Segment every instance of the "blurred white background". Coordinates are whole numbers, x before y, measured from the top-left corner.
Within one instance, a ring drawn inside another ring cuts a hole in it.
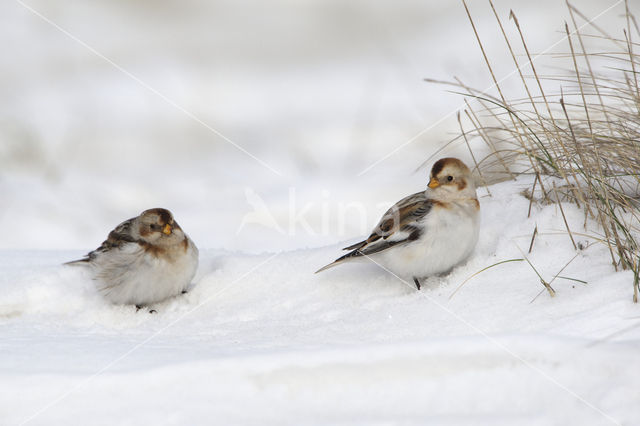
[[[424,77],[451,80],[453,75],[478,88],[488,87],[491,81],[461,2],[429,0],[373,1],[159,1],[8,1],[0,4],[0,37],[3,47],[0,70],[0,249],[93,249],[115,225],[149,207],[168,207],[200,247],[257,252],[330,244],[366,233],[390,203],[425,186],[429,164],[419,167],[456,133],[455,111],[462,106],[462,97],[447,92],[445,87],[423,82]],[[542,52],[562,38],[566,6],[557,0],[495,1],[496,10],[510,33],[515,27],[508,17],[511,8],[517,14],[533,53]],[[469,6],[499,79],[514,71],[488,2],[472,0]],[[585,15],[594,17],[617,2],[590,0],[575,2]],[[622,3],[598,18],[597,25],[619,28]],[[262,203],[270,213],[273,227],[265,226],[268,216],[244,217]],[[417,138],[392,155],[387,155],[419,134]],[[448,155],[466,152],[452,148],[442,153]],[[565,43],[551,51],[566,51]]]

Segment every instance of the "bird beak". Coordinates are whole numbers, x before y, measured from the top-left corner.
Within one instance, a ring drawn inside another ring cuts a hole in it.
[[[166,224],[164,227],[162,232],[167,235],[171,234],[172,230],[172,228],[170,224]]]
[[[434,177],[432,177],[428,185],[429,188],[433,188],[432,189],[437,187],[440,186],[440,185],[436,178]]]

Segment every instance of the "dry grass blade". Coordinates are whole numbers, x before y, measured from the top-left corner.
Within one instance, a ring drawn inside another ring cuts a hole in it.
[[[636,261],[636,266],[634,270],[634,294],[633,299],[635,303],[638,303],[639,292],[640,288],[640,257],[640,255]]]
[[[538,229],[537,225],[536,225],[533,232],[529,247],[528,252],[529,254],[532,251],[535,239],[538,233]]]
[[[574,278],[562,276],[557,276],[557,278],[567,280],[578,282],[586,285],[588,282],[586,281]]]
[[[566,218],[562,204],[558,196],[556,186],[554,181],[553,183],[553,187],[557,200],[557,205],[559,206],[564,223],[574,248],[574,250],[577,250],[577,247],[571,231]]]
[[[523,256],[523,258],[529,265],[538,277],[540,281],[543,286],[548,292],[551,297],[555,297],[556,293],[554,289],[551,287],[550,282],[547,282],[538,271],[528,258],[524,254],[520,248],[518,246],[518,249],[521,253]]]
[[[470,145],[462,124],[459,111],[456,115],[457,116],[457,120],[459,124],[460,130],[473,161],[474,162],[475,170],[477,170],[481,180],[484,186],[486,187],[488,195],[491,196],[491,193],[488,187],[487,182],[485,179],[479,166],[473,151]]]
[[[478,271],[470,276],[461,283],[452,293],[449,297],[450,301],[456,293],[460,290],[463,285],[476,276],[481,273],[489,269],[502,264],[512,262],[518,262],[526,260],[524,259],[508,259],[510,260],[506,260],[495,263],[484,268]]]
[[[470,24],[497,93],[493,95],[469,87],[460,80],[438,83],[457,86],[457,93],[465,95],[466,107],[459,122],[462,137],[471,150],[477,149],[474,144],[479,140],[492,152],[480,161],[473,160],[484,182],[490,181],[491,171],[497,166],[512,174],[532,174],[536,176],[527,194],[531,194],[528,216],[535,198],[542,204],[557,203],[573,247],[578,248],[573,236],[584,234],[605,245],[614,267],[633,270],[633,301],[640,299],[640,60],[638,44],[633,41],[632,33],[640,35],[635,17],[631,12],[628,0],[624,4],[624,23],[615,36],[592,23],[572,5],[567,2],[572,30],[565,24],[567,54],[555,57],[564,71],[558,74],[555,70],[545,76],[535,64],[524,36],[525,31],[512,10],[509,16],[517,31],[518,52],[503,25],[493,3],[488,1],[499,31],[506,44],[506,55],[519,73],[521,92],[509,99],[498,83],[495,73],[496,65],[491,63],[467,5],[463,2]],[[562,202],[571,202],[583,210],[585,231],[570,229]],[[540,277],[542,283],[552,296],[553,288]],[[461,118],[466,118],[471,125],[465,131]],[[519,57],[525,57],[530,61],[523,65],[519,64]],[[598,43],[598,48],[590,47],[590,42]],[[553,100],[559,94],[559,103]]]

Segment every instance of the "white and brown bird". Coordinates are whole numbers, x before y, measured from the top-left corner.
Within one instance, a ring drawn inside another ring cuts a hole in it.
[[[68,264],[85,264],[91,267],[94,278],[99,284],[99,289],[108,300],[115,304],[131,304],[139,307],[153,304],[184,292],[194,276],[198,265],[198,249],[192,241],[182,230],[169,210],[161,208],[155,208],[144,211],[138,216],[122,222],[111,232],[99,248],[87,254],[85,258],[67,263]]]
[[[404,198],[389,209],[367,239],[345,248],[348,253],[320,269],[316,273],[355,259],[368,258],[400,277],[412,279],[420,290],[420,279],[447,272],[470,256],[476,245],[479,233],[479,204],[471,172],[463,162],[456,158],[442,158],[433,165],[427,189]]]

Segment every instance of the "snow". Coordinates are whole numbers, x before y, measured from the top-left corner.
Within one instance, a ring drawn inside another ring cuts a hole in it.
[[[458,130],[455,115],[424,132],[444,115],[461,107],[461,99],[421,80],[425,77],[448,79],[455,75],[478,87],[490,82],[461,5],[441,1],[357,2],[328,1],[296,2],[188,2],[150,6],[145,3],[75,2],[65,7],[34,0],[28,4],[175,103],[170,103],[114,68],[14,1],[0,5],[0,36],[8,52],[0,58],[0,141],[0,424],[338,424],[389,423],[462,425],[635,424],[640,417],[639,310],[632,302],[632,275],[627,271],[614,272],[607,249],[583,236],[584,215],[575,206],[565,205],[567,221],[584,250],[574,250],[557,207],[534,203],[528,219],[529,201],[520,194],[532,184],[527,176],[479,190],[482,221],[479,245],[470,260],[444,276],[428,278],[420,292],[369,262],[344,265],[316,275],[312,272],[340,255],[341,248],[367,234],[390,204],[425,187],[429,161],[422,164]],[[189,293],[155,306],[156,314],[106,303],[85,270],[61,265],[97,247],[115,225],[149,207],[168,207],[200,249],[200,266]],[[561,38],[566,11],[558,1],[494,2],[506,28],[509,8],[516,12],[534,51],[542,51]],[[490,57],[505,51],[488,7],[468,2]],[[547,282],[558,274],[581,282],[557,278],[551,284],[558,294],[552,299],[529,264],[523,261],[504,263],[472,276],[496,262],[522,258],[524,253]],[[281,173],[277,175],[174,106],[182,107]],[[618,29],[621,5],[597,19],[600,26]],[[595,16],[606,7],[596,0],[579,5],[586,15]],[[499,78],[512,72],[510,58],[496,59]],[[471,159],[458,144],[440,153]],[[527,254],[534,227],[539,230],[531,254]]]
[[[550,298],[526,262],[499,264],[471,279],[450,299],[455,288],[473,273],[498,261],[522,257],[518,247],[526,251],[534,225],[540,230],[529,260],[548,281],[575,255],[568,237],[557,232],[564,224],[554,206],[534,206],[531,219],[526,219],[528,201],[517,192],[528,184],[522,180],[492,186],[493,196],[481,198],[483,227],[478,248],[470,260],[446,276],[429,278],[420,292],[370,263],[345,265],[315,276],[312,271],[337,255],[339,246],[252,255],[211,249],[201,252],[201,267],[188,294],[156,306],[157,315],[109,304],[99,297],[85,271],[60,264],[83,253],[72,251],[7,251],[1,257],[2,374],[0,419],[15,425],[35,415],[28,424],[64,424],[79,418],[98,424],[154,422],[165,424],[204,423],[208,418],[222,424],[342,423],[545,424],[631,424],[640,416],[637,355],[640,348],[637,308],[631,301],[631,273],[613,273],[605,247],[596,244],[579,253],[561,274],[587,283],[557,279],[552,284],[558,295]],[[568,206],[566,213],[573,223],[580,223],[581,212]]]

